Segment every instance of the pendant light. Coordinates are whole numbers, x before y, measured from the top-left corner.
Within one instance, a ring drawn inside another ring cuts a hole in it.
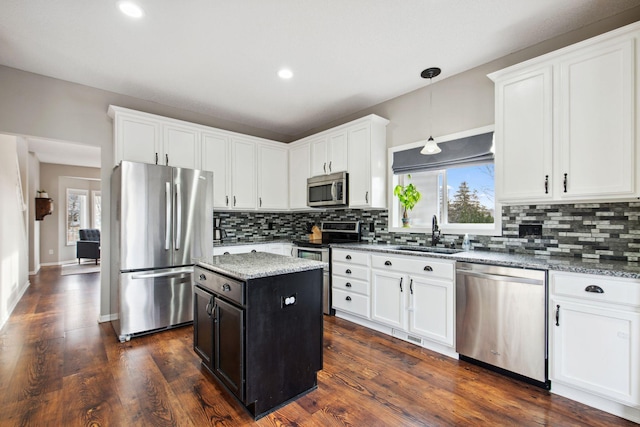
[[[432,110],[432,91],[429,87],[430,92],[429,121],[430,119],[430,136],[427,141],[420,153],[424,155],[431,155],[439,153],[442,151],[441,149],[435,141],[432,136]],[[431,85],[431,79],[437,76],[441,73],[441,69],[436,67],[432,67],[426,69],[422,71],[421,76],[423,78],[429,78],[429,86]]]

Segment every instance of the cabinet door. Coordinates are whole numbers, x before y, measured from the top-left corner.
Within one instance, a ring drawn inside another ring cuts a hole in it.
[[[348,155],[347,132],[345,129],[328,135],[328,156],[327,173],[332,173],[344,171],[347,171],[348,161]]]
[[[117,165],[122,160],[151,164],[165,164],[158,158],[163,156],[161,144],[160,122],[154,120],[118,114],[116,117],[116,138],[115,145],[116,151],[115,160]]]
[[[631,196],[635,194],[634,164],[635,160],[634,129],[635,116],[634,109],[635,96],[634,73],[634,40],[627,40],[599,49],[590,48],[586,52],[570,58],[560,63],[560,133],[559,137],[560,153],[558,176],[555,180],[558,193],[562,199],[581,198],[593,198]]]
[[[371,174],[370,169],[371,165],[370,144],[370,129],[368,124],[348,130],[348,151],[349,191],[349,207],[371,207]]]
[[[495,134],[497,199],[503,202],[516,202],[532,200],[550,200],[553,196],[553,180],[558,178],[552,176],[553,111],[552,86],[552,67],[549,65],[496,83],[496,130]]]
[[[232,207],[238,209],[255,209],[257,192],[256,191],[256,149],[255,142],[246,140],[232,139]]]
[[[289,181],[288,170],[288,153],[286,148],[281,148],[262,145],[258,145],[258,152],[259,163],[258,168],[258,208],[263,209],[287,209],[289,204],[288,201],[288,185]]]
[[[311,153],[309,144],[305,144],[293,147],[289,150],[289,207],[292,209],[300,209],[307,208],[307,180],[310,176],[310,167]]]
[[[244,311],[223,300],[216,298],[214,308],[215,327],[214,340],[214,357],[213,364],[214,371],[220,379],[240,400],[244,400],[244,389],[243,385],[244,375]]]
[[[328,170],[327,157],[328,159],[328,145],[326,137],[321,137],[310,142],[311,152],[311,176],[316,176],[323,175],[329,173]]]
[[[410,305],[408,310],[409,316],[409,331],[413,332],[431,340],[450,346],[454,345],[454,291],[453,282],[436,280],[416,276],[409,279]]]
[[[596,306],[584,305],[561,299],[551,300],[551,314],[550,325],[553,347],[551,353],[551,380],[573,385],[578,387],[624,403],[636,405],[640,404],[640,376],[639,372],[640,348],[640,313],[601,308]]]
[[[200,165],[198,153],[199,137],[197,130],[187,127],[172,125],[163,125],[163,138],[164,156],[161,160],[162,164],[175,167],[194,169],[200,169]]]
[[[196,286],[194,289],[194,350],[208,367],[212,369],[213,351],[213,333],[214,335],[212,312],[214,304],[214,295]]]
[[[378,321],[392,327],[396,327],[401,329],[405,329],[405,293],[407,284],[405,276],[401,274],[376,270],[372,270],[371,282],[372,302],[371,300],[372,307],[371,316],[372,320]]]
[[[226,135],[211,133],[203,133],[201,145],[201,166],[203,170],[214,172],[214,189],[213,204],[215,209],[226,209],[230,208],[231,177],[230,172],[231,161],[230,142]]]

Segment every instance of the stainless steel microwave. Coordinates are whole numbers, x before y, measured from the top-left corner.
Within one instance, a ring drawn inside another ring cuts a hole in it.
[[[338,172],[332,174],[319,176],[308,178],[307,183],[307,205],[310,207],[339,207],[348,205],[348,172]]]

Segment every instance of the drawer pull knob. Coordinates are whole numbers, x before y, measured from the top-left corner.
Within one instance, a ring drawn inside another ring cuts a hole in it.
[[[423,270],[426,271],[433,271],[433,268],[431,266],[427,265],[428,266],[425,266]]]
[[[349,296],[347,296],[346,299],[347,301],[351,301],[351,297]]]
[[[347,274],[351,274],[352,273],[350,269],[348,269],[344,272]]]
[[[596,293],[604,293],[604,290],[600,287],[596,285],[590,285],[585,288],[586,293],[587,292]]]
[[[387,266],[392,266],[392,265],[391,261],[387,261],[389,260],[385,261],[384,265]]]
[[[349,260],[353,259],[352,258],[350,255],[346,255],[346,259]]]
[[[348,282],[344,285],[348,288],[352,287],[352,284]]]
[[[221,288],[222,291],[225,292],[230,292],[231,290],[231,286],[227,283],[225,283]]]
[[[228,255],[231,253],[227,251],[226,252],[225,250],[224,255]]]
[[[199,277],[200,280],[206,280],[206,278],[205,274],[200,274]]]

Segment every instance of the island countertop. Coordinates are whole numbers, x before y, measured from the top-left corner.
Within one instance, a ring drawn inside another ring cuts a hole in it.
[[[311,260],[286,256],[263,252],[252,252],[252,253],[220,255],[198,260],[197,264],[209,270],[240,279],[245,280],[317,269],[321,269],[327,267],[327,263]]]

